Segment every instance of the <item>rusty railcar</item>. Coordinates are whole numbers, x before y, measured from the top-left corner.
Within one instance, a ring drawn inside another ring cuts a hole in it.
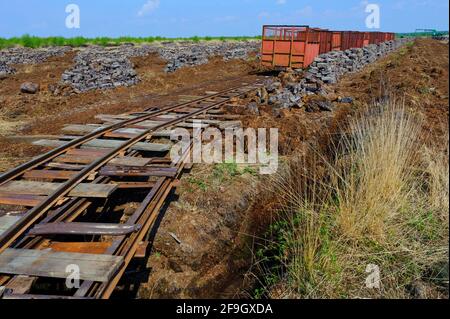
[[[345,50],[355,48],[360,48],[373,44],[378,44],[395,39],[395,33],[373,32],[345,31],[334,31],[326,29],[312,28],[306,25],[264,25],[263,29],[261,55],[261,63],[263,66],[276,68],[305,68],[309,66],[318,55],[326,53],[333,50]]]

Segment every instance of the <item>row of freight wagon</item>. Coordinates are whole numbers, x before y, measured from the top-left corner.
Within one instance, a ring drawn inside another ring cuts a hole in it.
[[[389,41],[395,40],[395,34],[386,32],[369,32],[347,31],[333,31],[305,26],[293,26],[267,25],[263,27],[262,46],[262,52],[261,62],[263,66],[278,68],[304,68],[309,66],[318,55],[334,50],[345,50],[353,48],[360,48],[373,44],[378,44]]]

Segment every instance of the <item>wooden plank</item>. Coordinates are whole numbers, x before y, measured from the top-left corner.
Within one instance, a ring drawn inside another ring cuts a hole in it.
[[[103,116],[108,117],[121,120],[125,120],[134,119],[138,117],[137,115],[127,114],[116,114],[118,115],[111,114],[113,115],[109,114],[111,115],[105,115]]]
[[[98,159],[98,156],[90,156],[72,155],[62,155],[52,160],[55,162],[59,163],[78,164],[89,164],[93,162],[97,159]]]
[[[58,140],[65,141],[70,141],[76,139],[80,138],[79,137],[78,135],[63,135],[58,137]]]
[[[83,135],[91,133],[100,129],[104,128],[104,126],[96,127],[89,125],[68,125],[63,128],[62,131],[68,134]],[[132,138],[139,134],[141,134],[146,130],[140,129],[129,127],[131,128],[124,128],[116,130],[111,132],[105,133],[105,137],[118,138]]]
[[[0,235],[7,230],[12,226],[19,220],[22,218],[19,216],[15,216],[5,215],[0,217]]]
[[[6,216],[23,217],[25,215],[26,211],[8,211],[0,210],[0,217]]]
[[[45,139],[57,139],[58,137],[59,136],[51,135],[14,135],[12,136],[2,136],[4,139],[12,143],[31,143],[38,140]]]
[[[164,122],[158,121],[153,121],[147,120],[145,121],[139,122],[135,124],[134,124],[130,126],[134,128],[147,129],[153,129],[158,126],[159,126]]]
[[[33,277],[20,275],[21,276],[15,276],[11,281],[10,280],[6,286],[7,289],[11,289],[13,294],[25,294],[29,293],[31,289],[33,284],[37,281],[37,277]]]
[[[111,165],[124,166],[143,167],[149,164],[152,160],[151,158],[147,158],[129,157],[117,157],[112,160],[107,164]]]
[[[80,171],[86,167],[86,165],[69,164],[53,162],[51,162],[44,165],[47,167],[52,168],[53,168],[69,170],[73,170]]]
[[[114,132],[109,132],[105,133],[104,137],[110,138],[123,139],[131,139],[139,135],[139,134],[128,133],[124,133],[116,131],[112,131]]]
[[[28,181],[12,181],[0,187],[0,193],[18,194],[25,195],[51,195],[56,189],[62,185],[61,183],[40,182]],[[113,192],[117,189],[117,185],[107,184],[91,184],[83,183],[78,185],[69,193],[69,197],[103,198],[107,198]]]
[[[53,180],[66,180],[71,178],[79,172],[75,171],[71,171],[49,170],[33,170],[31,171],[27,171],[23,176],[23,178],[28,179],[34,179]]]
[[[141,227],[140,225],[134,225],[103,223],[82,223],[78,222],[64,223],[60,222],[56,223],[38,224],[31,229],[28,234],[37,236],[42,235],[93,235],[116,236],[124,236],[139,231]]]
[[[192,128],[194,127],[194,123],[189,123],[183,122],[175,125],[176,127],[185,128]],[[200,123],[195,123],[195,128],[199,128],[204,129],[208,128],[210,125],[206,123],[202,122]]]
[[[97,282],[108,282],[124,261],[123,257],[104,255],[57,252],[46,250],[8,249],[6,249],[0,256],[0,273],[16,275],[23,275],[54,278],[61,278],[66,279],[69,273],[65,271],[69,265],[77,265],[80,271],[80,280],[87,280]]]
[[[176,114],[165,114],[161,115],[156,116],[158,117],[153,118],[153,120],[162,121],[172,120],[177,118],[180,117]]]
[[[137,116],[127,115],[116,115],[104,114],[100,114],[98,115],[97,115],[93,118],[103,121],[112,121],[110,120],[118,121],[122,121],[137,118]]]
[[[118,189],[150,189],[154,187],[156,183],[157,182],[118,182],[117,185],[118,185]]]
[[[168,158],[161,158],[155,157],[157,158],[152,158],[151,163],[152,164],[164,164],[169,165],[173,163],[172,159]]]
[[[212,114],[219,115],[224,113],[225,112],[221,109],[211,109],[207,111],[207,114]]]
[[[242,127],[242,122],[240,121],[226,121],[219,124],[219,128],[221,129],[232,128],[238,128]]]
[[[192,100],[190,101],[194,100],[197,100],[205,97],[206,96],[202,96],[186,95],[179,95],[178,97],[179,99]]]
[[[149,143],[143,142],[139,142],[131,147],[132,150],[154,152],[166,152],[170,150],[171,146],[167,144]],[[82,148],[100,148],[114,149],[119,147],[125,143],[124,141],[108,140],[96,139],[86,143],[82,145]],[[68,142],[56,140],[40,140],[32,143],[34,145],[50,147],[59,147],[66,144]]]
[[[169,129],[165,130],[159,130],[155,132],[153,132],[150,134],[154,137],[159,137],[170,138],[172,133],[172,129]],[[148,129],[147,127],[138,125],[134,125],[131,127],[135,128]]]
[[[128,115],[135,116],[139,117],[139,116],[151,114],[148,112],[131,112],[133,113],[129,113]]]
[[[34,145],[47,147],[51,147],[56,148],[66,144],[68,143],[65,141],[54,140],[50,140],[42,139],[44,140],[39,140],[32,143]]]
[[[196,112],[201,110],[201,108],[197,108],[183,107],[185,108],[176,109],[171,112],[180,113],[191,113]]]
[[[175,177],[177,173],[177,168],[175,167],[166,168],[152,167],[126,167],[110,166],[106,166],[101,169],[99,173],[100,176],[115,177],[148,177],[152,176],[159,177]]]
[[[132,150],[142,151],[155,152],[166,152],[171,149],[171,145],[155,143],[140,142],[131,147]],[[103,140],[97,139],[99,140],[94,140],[87,143],[83,145],[84,147],[101,148],[118,148],[125,142],[121,141],[107,140]]]
[[[223,122],[218,120],[201,119],[187,119],[186,122],[191,123],[193,123],[195,121],[201,121],[203,123],[215,125],[221,124]]]
[[[108,241],[102,242],[54,242],[52,241],[49,247],[52,250],[58,252],[86,253],[89,254],[105,254],[108,248],[111,246],[112,242],[106,242]]]
[[[68,150],[67,150],[66,154],[70,155],[87,156],[102,156],[106,155],[109,151],[104,149],[70,149]]]
[[[75,124],[71,124],[63,127],[62,130],[63,132],[73,134],[73,133],[85,135],[91,133],[95,131],[101,130],[104,126],[83,125]]]
[[[36,206],[42,202],[47,197],[43,196],[29,195],[18,194],[4,193],[0,192],[0,204],[9,205],[19,206],[32,207]]]

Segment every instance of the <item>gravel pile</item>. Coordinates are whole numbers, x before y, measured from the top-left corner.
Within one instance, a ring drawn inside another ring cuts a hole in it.
[[[158,49],[160,56],[168,62],[168,63],[165,69],[166,72],[173,72],[183,67],[200,65],[208,63],[209,58],[216,56],[223,56],[224,60],[227,61],[235,59],[246,59],[250,53],[257,52],[260,47],[260,42],[256,41],[241,41],[239,42],[215,42],[193,43],[172,43],[159,48]]]
[[[15,69],[9,66],[4,62],[0,61],[0,78],[4,77],[8,75],[14,74],[16,71]]]
[[[173,72],[183,67],[188,66],[192,66],[204,64],[208,63],[208,56],[207,47],[200,46],[169,44],[169,45],[159,48],[159,54],[161,58],[167,61],[167,64],[165,70],[167,72]]]
[[[39,49],[25,48],[11,48],[0,51],[0,62],[7,64],[37,64],[45,62],[48,58],[53,57],[62,56],[73,48],[69,47],[52,47]]]
[[[293,107],[303,107],[302,97],[309,95],[321,95],[325,96],[327,93],[324,87],[325,84],[329,84],[336,83],[341,76],[345,74],[359,71],[365,66],[394,51],[409,41],[406,39],[398,39],[398,40],[386,42],[378,45],[371,45],[364,48],[359,48],[342,51],[332,51],[321,55],[317,57],[307,70],[296,70],[281,73],[279,81],[267,80],[265,87],[258,92],[259,102],[271,105],[275,108],[284,108],[289,109]],[[328,110],[329,106],[320,106],[321,109]]]
[[[382,43],[378,45],[372,45],[362,48],[356,48],[343,51],[333,51],[319,56],[315,60],[309,67],[308,72],[311,78],[319,80],[325,83],[336,83],[339,78],[344,74],[349,73],[356,72],[360,70],[368,64],[372,63],[382,57],[398,49],[402,45],[408,41],[404,39],[399,39],[399,40]]]
[[[82,50],[75,58],[75,64],[70,70],[66,70],[62,76],[62,83],[70,86],[77,92],[84,92],[97,89],[109,89],[121,86],[130,86],[138,83],[139,79],[129,58],[141,56],[145,56],[151,53],[158,53],[163,59],[167,60],[166,72],[173,72],[185,66],[194,66],[208,63],[208,59],[213,56],[223,56],[224,60],[241,59],[245,59],[250,52],[258,51],[259,43],[255,41],[243,42],[203,42],[199,43],[187,42],[178,42],[162,43],[162,45],[143,46],[123,45],[112,48],[108,48],[93,46]]]
[[[94,46],[87,48],[79,53],[74,59],[75,65],[70,69],[65,71],[62,75],[62,83],[70,86],[78,93],[98,89],[110,89],[122,86],[129,86],[137,84],[139,81],[137,74],[133,68],[133,63],[128,59],[131,57],[144,56],[156,51],[152,47],[148,46],[137,47],[132,45],[123,45],[118,47],[108,48]]]

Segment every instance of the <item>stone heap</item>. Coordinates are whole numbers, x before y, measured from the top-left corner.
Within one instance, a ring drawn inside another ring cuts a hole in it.
[[[173,43],[163,46],[158,49],[160,56],[168,62],[165,71],[168,72],[173,72],[183,67],[200,65],[208,63],[209,58],[216,56],[222,56],[225,61],[236,59],[247,59],[248,55],[259,50],[261,42],[255,41],[223,42],[217,42],[205,42],[195,43],[191,42]]]
[[[307,70],[293,70],[290,74],[282,73],[280,76],[280,81],[275,81],[271,80],[267,81],[265,87],[258,94],[261,103],[267,103],[277,108],[285,108],[300,107],[303,105],[302,98],[308,95],[327,95],[324,84],[332,84],[337,82],[341,76],[345,74],[359,71],[365,66],[394,51],[409,41],[408,39],[398,39],[398,40],[382,43],[378,45],[372,45],[362,48],[351,49],[344,51],[332,51],[321,55],[317,57]]]
[[[45,62],[49,57],[63,56],[67,52],[71,50],[71,47],[64,46],[66,47],[53,47],[38,49],[27,48],[21,47],[5,49],[0,51],[0,63],[2,62],[8,65],[11,64],[37,64]]]
[[[223,55],[225,61],[237,59],[248,59],[249,54],[254,53],[260,53],[261,45],[259,41],[248,41],[244,42],[230,43],[222,49],[225,51],[214,52],[219,55]]]
[[[159,48],[159,54],[161,58],[167,61],[167,64],[165,68],[165,72],[174,72],[179,69],[183,67],[190,66],[195,66],[205,64],[208,62],[208,50],[204,47],[200,45],[197,46],[193,45],[184,45],[173,43]]]
[[[166,72],[173,72],[185,66],[194,66],[208,63],[208,59],[213,56],[223,56],[224,60],[241,59],[246,59],[249,53],[257,51],[259,46],[258,42],[254,41],[228,42],[202,42],[198,43],[185,41],[186,42],[173,42],[163,43],[159,45],[145,46],[123,45],[111,48],[107,48],[94,46],[83,49],[75,58],[75,64],[71,69],[64,72],[62,76],[62,84],[71,86],[76,92],[84,92],[97,89],[108,89],[123,86],[130,86],[138,83],[139,79],[129,58],[132,57],[145,56],[151,53],[157,53],[168,62],[165,69]]]
[[[138,47],[131,45],[123,45],[118,47],[108,48],[95,46],[89,47],[81,51],[74,59],[75,64],[70,70],[66,70],[62,75],[62,84],[69,85],[78,93],[98,89],[110,89],[122,86],[130,86],[138,83],[139,79],[129,58],[139,56],[144,56],[155,51],[152,47],[146,46]]]
[[[380,58],[396,50],[408,40],[400,39],[399,40],[382,43],[378,45],[373,44],[362,48],[355,48],[344,51],[332,51],[318,56],[310,66],[307,73],[310,74],[309,78],[313,80],[316,79],[328,84],[331,83],[336,83],[339,78],[344,74],[348,73],[357,72],[367,65],[374,62]]]
[[[15,73],[16,71],[15,69],[9,66],[4,62],[0,61],[0,79],[7,76]]]

